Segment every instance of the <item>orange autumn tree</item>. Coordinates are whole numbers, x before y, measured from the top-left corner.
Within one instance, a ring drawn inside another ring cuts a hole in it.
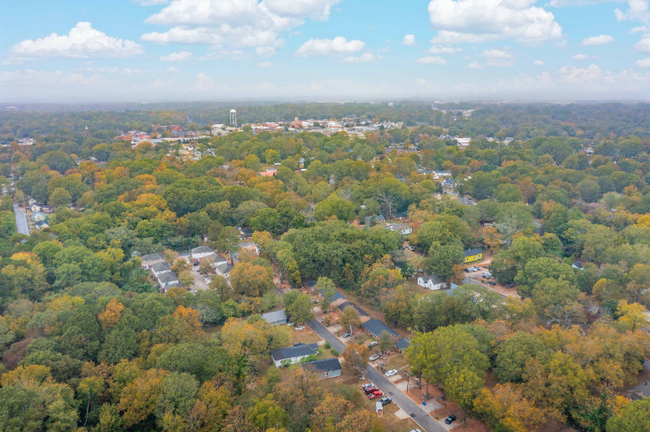
[[[125,307],[122,303],[118,302],[114,297],[106,306],[105,310],[98,315],[98,319],[103,328],[105,329],[114,327],[120,320],[122,312]]]

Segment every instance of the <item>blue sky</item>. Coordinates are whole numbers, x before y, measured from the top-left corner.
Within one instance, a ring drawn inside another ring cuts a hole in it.
[[[4,102],[139,102],[197,100],[395,100],[417,97],[446,100],[650,100],[650,0],[599,1],[595,0],[442,0],[419,1],[297,0],[93,0],[33,0],[17,2],[4,1],[0,24],[0,99]]]

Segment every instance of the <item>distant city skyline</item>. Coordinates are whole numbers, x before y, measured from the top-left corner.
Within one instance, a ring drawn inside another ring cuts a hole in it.
[[[77,0],[6,2],[0,20],[0,102],[32,103],[160,102],[229,100],[330,101],[429,99],[541,101],[600,100],[650,100],[650,0],[438,0],[405,2],[337,0],[129,0],[99,1]]]

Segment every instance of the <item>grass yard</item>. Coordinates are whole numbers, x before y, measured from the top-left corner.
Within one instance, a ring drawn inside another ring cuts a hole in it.
[[[311,328],[306,327],[305,329],[299,331],[293,330],[293,343],[304,343],[306,344],[317,343],[321,341],[321,338],[310,329]]]
[[[386,370],[395,369],[399,370],[401,368],[409,364],[406,358],[399,354],[392,354],[387,361],[384,357],[384,367]]]

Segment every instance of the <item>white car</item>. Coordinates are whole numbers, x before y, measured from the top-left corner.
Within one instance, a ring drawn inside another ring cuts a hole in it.
[[[399,372],[397,370],[393,369],[386,372],[386,377],[390,377],[395,375]]]
[[[376,354],[374,355],[369,357],[369,361],[374,361],[381,358],[381,355],[380,354]]]
[[[295,327],[296,332],[297,331],[304,330],[305,328],[305,326],[297,326],[299,327]]]

